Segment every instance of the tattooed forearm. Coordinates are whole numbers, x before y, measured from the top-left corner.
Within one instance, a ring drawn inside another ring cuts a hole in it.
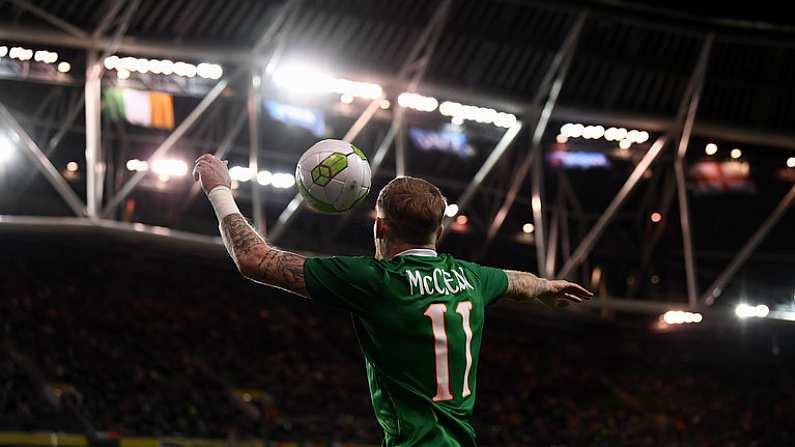
[[[531,300],[539,297],[546,292],[547,286],[547,282],[544,278],[539,278],[530,273],[517,271],[505,270],[506,274],[508,275],[509,283],[505,296],[511,298],[518,300]]]
[[[222,220],[221,227],[222,235],[226,246],[242,274],[252,280],[288,290],[303,296],[307,295],[303,272],[304,258],[300,255],[276,249],[270,246],[249,224],[241,214],[232,214],[227,216]]]

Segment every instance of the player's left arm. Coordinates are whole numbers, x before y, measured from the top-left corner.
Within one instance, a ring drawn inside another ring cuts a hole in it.
[[[508,286],[504,296],[520,301],[532,301],[537,300],[547,306],[554,307],[563,307],[573,303],[580,303],[584,300],[590,300],[594,294],[576,283],[563,280],[549,280],[539,277],[527,272],[505,270],[508,280]]]
[[[231,192],[231,182],[226,164],[210,154],[205,154],[198,158],[193,171],[194,179],[200,182],[212,205],[220,224],[221,235],[228,252],[242,275],[254,281],[283,289],[305,297],[308,296],[304,278],[304,256],[277,249],[268,244],[247,221],[238,210]]]

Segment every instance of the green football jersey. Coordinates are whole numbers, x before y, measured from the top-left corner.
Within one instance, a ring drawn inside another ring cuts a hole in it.
[[[429,250],[410,250],[389,260],[377,260],[371,257],[306,258],[304,270],[307,289],[312,300],[346,309],[352,313],[355,329],[365,361],[372,402],[377,420],[385,431],[385,446],[475,446],[475,433],[470,423],[475,401],[477,369],[484,321],[484,308],[504,294],[508,285],[507,275],[501,270],[463,261]]]

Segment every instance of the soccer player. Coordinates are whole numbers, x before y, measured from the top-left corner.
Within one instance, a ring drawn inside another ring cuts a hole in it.
[[[486,307],[503,297],[558,306],[590,299],[592,293],[576,284],[560,280],[545,280],[528,273],[481,266],[436,252],[436,242],[440,236],[446,201],[437,187],[420,178],[402,177],[394,179],[381,190],[377,200],[374,228],[375,256],[311,258],[273,248],[252,228],[236,207],[230,188],[231,181],[225,163],[208,154],[197,158],[193,177],[200,182],[215,211],[226,248],[242,274],[251,280],[286,290],[317,302],[345,309],[353,315],[354,327],[364,356],[372,402],[376,417],[385,432],[384,446],[475,446],[475,432],[470,424],[475,398],[477,369]]]

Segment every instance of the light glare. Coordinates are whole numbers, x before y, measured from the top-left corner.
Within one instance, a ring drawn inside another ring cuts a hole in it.
[[[448,217],[453,217],[457,215],[459,211],[459,207],[457,204],[453,203],[454,204],[448,204],[445,210],[445,215]]]

